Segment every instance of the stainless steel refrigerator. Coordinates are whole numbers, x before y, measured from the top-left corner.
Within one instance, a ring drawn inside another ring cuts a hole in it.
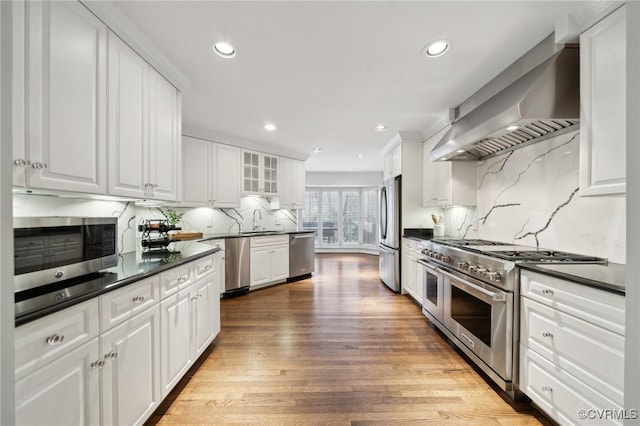
[[[401,176],[384,181],[380,194],[380,239],[378,247],[380,251],[379,260],[379,272],[380,278],[384,284],[396,293],[400,293],[400,251],[401,209]]]

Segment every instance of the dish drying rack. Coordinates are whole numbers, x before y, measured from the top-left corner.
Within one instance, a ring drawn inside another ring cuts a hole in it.
[[[169,231],[175,231],[183,229],[171,224],[166,220],[160,219],[149,219],[144,221],[138,226],[138,230],[143,233],[141,243],[144,251],[149,251],[153,250],[158,251],[165,251],[167,246],[173,241],[169,235]]]

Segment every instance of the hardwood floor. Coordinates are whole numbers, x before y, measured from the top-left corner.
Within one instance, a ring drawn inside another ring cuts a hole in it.
[[[353,424],[475,424],[526,425],[546,423],[527,403],[509,404],[428,324],[419,307],[406,296],[394,294],[381,284],[378,278],[377,256],[349,254],[323,254],[316,257],[316,271],[311,279],[272,287],[221,302],[222,330],[210,350],[177,387],[151,418],[147,424]]]

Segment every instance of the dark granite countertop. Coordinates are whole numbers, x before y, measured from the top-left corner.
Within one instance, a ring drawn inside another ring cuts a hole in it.
[[[185,242],[175,242],[170,245],[168,251],[150,252],[135,252],[125,253],[119,256],[117,266],[92,274],[67,280],[54,284],[20,292],[15,294],[15,325],[18,326],[77,304],[133,283],[175,267],[212,254],[221,249],[194,241]]]
[[[572,281],[585,285],[620,294],[625,294],[625,265],[610,262],[606,264],[571,264],[567,263],[553,264],[533,264],[521,263],[517,265],[521,268]]]
[[[204,233],[202,238],[198,241],[205,241],[215,239],[237,238],[244,237],[253,237],[275,235],[287,235],[291,234],[312,233],[317,232],[313,230],[303,230],[299,231],[297,230],[275,231],[264,230],[262,231],[256,231],[237,233],[239,232],[221,233]]]

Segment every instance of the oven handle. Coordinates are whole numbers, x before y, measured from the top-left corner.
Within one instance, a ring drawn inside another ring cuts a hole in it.
[[[507,303],[507,293],[502,291],[491,291],[470,282],[465,280],[460,277],[450,273],[442,269],[438,268],[441,273],[447,276],[456,280],[456,282],[464,286],[466,290],[470,290],[470,292],[480,293],[476,296],[482,297],[483,294],[485,299],[488,298],[486,301]]]

